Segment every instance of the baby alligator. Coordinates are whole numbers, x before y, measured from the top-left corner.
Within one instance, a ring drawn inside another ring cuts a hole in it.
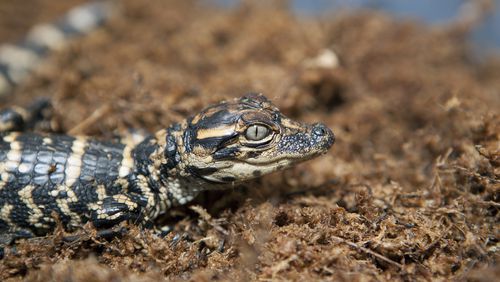
[[[133,144],[97,140],[93,138],[19,132],[28,125],[25,120],[33,119],[33,112],[40,116],[40,108],[30,112],[7,109],[0,113],[0,208],[0,236],[25,237],[41,236],[53,230],[59,221],[67,230],[73,230],[90,221],[96,228],[104,230],[125,221],[148,228],[153,226],[153,220],[173,206],[184,205],[202,191],[230,187],[235,183],[286,168],[324,153],[334,144],[334,136],[331,130],[322,124],[307,125],[287,118],[267,99],[262,94],[250,94],[244,97],[210,106],[195,115],[145,138],[140,142]]]

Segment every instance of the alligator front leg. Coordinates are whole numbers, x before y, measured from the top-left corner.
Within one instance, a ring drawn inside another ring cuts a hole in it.
[[[118,194],[104,198],[99,204],[94,205],[90,215],[90,220],[94,226],[99,229],[108,228],[115,226],[118,224],[126,221],[133,224],[142,225],[143,227],[150,228],[152,227],[152,223],[149,219],[147,213],[141,203],[137,196],[124,194]]]

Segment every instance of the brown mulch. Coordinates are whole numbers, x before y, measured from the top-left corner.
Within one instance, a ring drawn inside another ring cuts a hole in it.
[[[283,172],[268,176],[230,191],[203,195],[196,204],[173,215],[176,231],[160,239],[150,232],[132,227],[123,237],[110,240],[98,239],[91,233],[81,240],[70,243],[61,241],[62,230],[48,237],[19,242],[15,254],[8,254],[0,265],[0,279],[25,279],[29,281],[109,281],[113,280],[154,281],[158,279],[226,280],[322,280],[351,281],[452,280],[491,281],[500,274],[498,249],[500,245],[500,59],[494,58],[481,63],[473,56],[463,27],[427,27],[418,22],[400,21],[375,12],[336,13],[314,18],[302,18],[291,13],[285,4],[243,4],[232,9],[221,9],[194,1],[156,0],[140,1],[126,0],[121,3],[121,12],[103,28],[71,44],[67,49],[53,55],[36,76],[3,101],[2,105],[25,104],[40,96],[51,97],[56,106],[56,114],[65,131],[107,138],[135,127],[155,131],[183,118],[210,103],[252,92],[263,92],[288,115],[302,121],[323,121],[337,134],[337,142],[327,155]],[[338,56],[339,64],[320,67],[315,61],[327,48]]]

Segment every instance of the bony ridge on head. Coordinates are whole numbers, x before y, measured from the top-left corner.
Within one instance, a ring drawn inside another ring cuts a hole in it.
[[[197,172],[197,176],[203,181],[221,184],[242,181],[285,168],[325,153],[333,145],[335,138],[333,133],[325,124],[319,123],[311,125],[292,120],[282,114],[276,106],[261,93],[251,93],[240,98],[213,105],[206,108],[192,118],[188,119],[184,135],[186,154],[192,154],[185,158],[190,160],[189,169]]]

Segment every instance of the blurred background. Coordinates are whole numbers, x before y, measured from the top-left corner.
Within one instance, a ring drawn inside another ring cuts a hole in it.
[[[417,1],[407,0],[314,0],[310,1],[306,0],[291,0],[290,3],[295,12],[302,15],[315,16],[338,10],[347,10],[352,11],[358,9],[368,9],[386,12],[397,18],[411,19],[432,25],[448,25],[461,21],[465,24],[473,24],[470,35],[472,41],[480,56],[485,53],[489,54],[493,53],[496,54],[500,53],[500,2],[493,0],[443,0],[439,1],[431,0],[421,0]],[[232,0],[216,0],[219,4],[229,6],[237,4],[240,1]]]
[[[465,24],[474,24],[470,36],[476,47],[480,53],[498,53],[500,49],[500,2],[493,0],[443,0],[439,1],[429,0],[421,0],[417,1],[405,0],[289,0],[289,4],[297,14],[309,16],[316,16],[342,10],[371,9],[386,12],[397,18],[411,19],[432,25],[446,25],[461,21]],[[36,22],[49,20],[80,3],[89,1],[78,0],[58,1],[35,0],[30,2],[6,1],[0,1],[0,42],[7,41],[17,38],[21,32]],[[219,5],[229,7],[237,5],[239,0],[212,0],[204,2],[213,2]]]

